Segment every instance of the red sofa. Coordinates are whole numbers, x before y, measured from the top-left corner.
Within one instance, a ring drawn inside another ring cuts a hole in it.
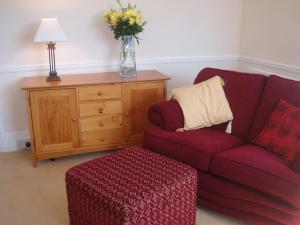
[[[209,128],[183,132],[174,132],[178,128],[183,127],[184,121],[181,109],[177,102],[172,100],[154,105],[149,110],[149,119],[156,127],[149,129],[145,132],[143,146],[154,151],[191,165],[198,170],[198,200],[199,204],[222,213],[240,218],[257,224],[274,225],[286,224],[293,225],[300,225],[300,175],[291,169],[276,155],[262,148],[251,144],[251,140],[261,131],[280,98],[284,99],[295,106],[300,107],[300,82],[290,80],[275,76],[268,77],[257,74],[251,74],[207,68],[200,72],[195,81],[196,84],[217,75],[221,76],[226,81],[225,92],[234,115],[232,135],[224,133],[227,124],[223,124]]]

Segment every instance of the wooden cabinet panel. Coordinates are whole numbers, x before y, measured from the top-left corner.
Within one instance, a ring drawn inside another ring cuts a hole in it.
[[[108,100],[106,101],[102,101],[90,102],[80,103],[80,117],[94,116],[101,115],[115,114],[122,113],[122,104],[121,100]]]
[[[118,129],[114,130],[107,131],[91,132],[87,132],[81,133],[81,146],[89,147],[90,146],[99,146],[109,144],[113,144],[120,143],[124,141],[122,129]]]
[[[164,88],[164,82],[158,82],[156,83],[127,84],[123,86],[123,100],[125,115],[124,121],[124,125],[126,141],[140,141],[142,138],[144,130],[150,126],[150,123],[148,119],[148,110],[150,106],[156,103],[163,101],[165,97]]]
[[[89,86],[81,87],[79,89],[79,100],[82,101],[100,100],[107,99],[121,98],[121,85],[97,85],[93,86]]]
[[[122,115],[120,114],[116,114],[114,115],[110,115],[93,117],[85,118],[80,119],[80,122],[81,132],[96,131],[98,131],[112,129],[122,128]]]
[[[71,150],[75,147],[78,147],[78,130],[77,119],[76,96],[75,89],[63,89],[59,90],[32,91],[30,94],[34,138],[36,147],[37,154],[52,151],[66,151]]]

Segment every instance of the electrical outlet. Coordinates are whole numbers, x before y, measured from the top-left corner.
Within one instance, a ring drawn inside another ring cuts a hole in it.
[[[21,139],[23,140],[19,140],[17,144],[18,144],[18,149],[31,150],[31,143],[30,139]]]
[[[31,142],[28,138],[26,141],[25,139],[25,149],[30,150],[31,150]]]

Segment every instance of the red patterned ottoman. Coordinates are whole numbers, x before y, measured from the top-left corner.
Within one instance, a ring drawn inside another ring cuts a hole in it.
[[[68,199],[68,205],[70,221],[70,225],[195,225],[196,213],[197,174],[195,170],[189,166],[152,152],[143,149],[138,147],[132,147],[114,154],[95,159],[75,167],[66,172],[66,184]]]

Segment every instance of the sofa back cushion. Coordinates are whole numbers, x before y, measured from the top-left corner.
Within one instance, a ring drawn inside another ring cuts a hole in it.
[[[264,127],[275,108],[280,99],[283,99],[296,107],[300,107],[300,81],[296,81],[288,79],[273,75],[271,75],[267,80],[265,88],[255,117],[254,122],[252,129],[250,138],[251,140],[256,137],[259,133]]]
[[[241,138],[243,140],[247,140],[250,133],[251,126],[253,122],[254,117],[265,83],[266,77],[262,75],[246,73],[236,72],[232,71],[209,68],[205,68],[200,72],[195,81],[195,84],[206,80],[217,75],[221,77],[225,82],[224,90],[232,111],[233,112],[232,133],[234,135]]]

